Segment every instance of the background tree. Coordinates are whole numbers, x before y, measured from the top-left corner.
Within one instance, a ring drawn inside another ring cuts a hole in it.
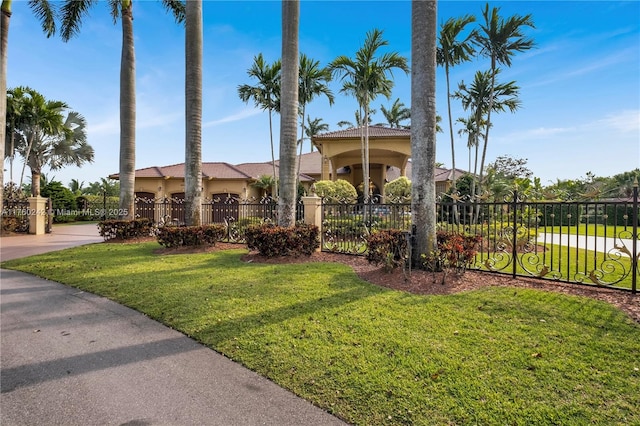
[[[329,101],[329,105],[333,105],[334,101],[334,96],[332,92],[328,87],[328,83],[331,79],[331,73],[328,69],[319,67],[319,61],[308,58],[305,54],[301,54],[299,65],[299,77],[298,100],[301,117],[301,130],[300,141],[304,140],[305,132],[305,123],[304,119],[306,111],[306,105],[313,100],[316,96],[325,95]],[[299,155],[297,168],[296,179],[299,179],[302,151],[304,144],[300,143]],[[314,151],[312,142],[310,151]]]
[[[296,162],[298,103],[299,97],[298,91],[299,87],[299,57],[298,40],[300,5],[298,0],[282,1],[282,75],[281,98],[280,152],[279,174],[280,190],[278,201],[278,226],[291,227],[295,225],[296,202],[297,195]]]
[[[468,121],[468,125],[475,125],[475,128],[468,133],[475,138],[476,150],[480,144],[481,131],[480,126],[484,129],[491,125],[487,120],[489,108],[495,112],[502,112],[508,109],[512,114],[520,107],[521,103],[518,98],[519,88],[514,81],[506,83],[495,83],[495,76],[492,76],[492,71],[476,71],[473,82],[468,86],[463,81],[459,84],[458,89],[453,96],[461,101],[463,108],[469,111],[473,119]],[[483,155],[480,163],[479,180],[482,184],[484,172],[484,164],[486,152],[487,139],[484,139]],[[478,167],[477,150],[476,153],[476,158],[473,175],[478,177]],[[474,190],[477,190],[478,185],[474,183]]]
[[[486,112],[486,123],[480,173],[480,181],[482,181],[491,121],[491,114],[494,110],[495,94],[497,87],[496,79],[499,64],[510,67],[512,56],[517,52],[521,52],[531,49],[534,45],[533,40],[525,37],[523,31],[526,27],[535,28],[532,18],[530,14],[524,16],[514,15],[505,19],[499,16],[499,7],[490,8],[487,2],[482,13],[484,21],[480,26],[480,30],[476,33],[474,41],[480,48],[480,53],[490,59],[490,92],[488,98],[488,104]]]
[[[7,78],[8,40],[10,20],[12,13],[12,0],[2,0],[0,4],[0,157],[3,161],[3,167],[0,167],[0,209],[3,205],[4,183],[4,170],[6,127],[7,103]],[[43,30],[48,38],[54,35],[56,30],[55,17],[56,13],[47,0],[29,0],[28,4],[36,16],[40,20]]]
[[[238,86],[238,93],[241,100],[245,103],[252,99],[255,106],[268,111],[269,115],[269,121],[270,143],[272,162],[274,180],[273,181],[274,186],[272,190],[272,194],[277,195],[277,175],[273,137],[272,112],[280,112],[281,61],[279,59],[271,65],[266,64],[261,53],[254,58],[254,62],[251,68],[246,72],[249,76],[257,80],[257,84],[253,86],[246,84]]]
[[[135,70],[136,63],[135,58],[133,24],[133,0],[109,0],[108,3],[114,23],[121,17],[122,33],[122,46],[120,76],[120,143],[119,174],[120,186],[119,211],[127,213],[121,217],[132,220],[135,216],[135,147],[136,111]],[[80,31],[83,17],[88,14],[90,8],[99,2],[95,0],[65,0],[62,9],[62,17],[61,36],[64,41],[68,41]],[[174,14],[177,22],[183,22],[185,10],[183,2],[176,0],[162,0],[163,6]]]
[[[312,148],[310,152],[313,152],[313,146],[312,137],[323,132],[327,132],[329,129],[329,125],[322,122],[322,118],[315,118],[311,121],[310,116],[307,116],[307,124],[305,127],[305,138],[298,141],[301,145],[305,139],[309,140]]]
[[[185,95],[186,140],[185,153],[185,221],[187,226],[199,226],[201,222],[202,194],[202,84],[203,36],[202,0],[189,0],[186,5],[185,63],[186,72],[185,77],[186,86]]]
[[[415,246],[413,252],[413,263],[418,264],[421,254],[430,254],[437,248],[436,235],[436,217],[435,164],[436,138],[436,106],[435,99],[437,4],[435,0],[424,1],[414,0],[412,4],[412,28],[411,51],[412,62],[411,85],[411,115],[412,119],[411,136],[412,166],[412,223],[415,227]]]
[[[330,63],[329,68],[332,73],[340,76],[343,82],[342,93],[353,93],[363,114],[363,125],[361,129],[361,137],[363,141],[362,157],[363,175],[364,201],[368,202],[370,197],[369,174],[369,134],[370,102],[380,95],[390,98],[393,81],[387,76],[392,76],[394,69],[399,69],[408,74],[409,70],[407,59],[395,52],[389,52],[377,57],[378,50],[389,43],[382,38],[382,31],[375,29],[368,32],[363,46],[356,52],[355,59],[344,56],[339,56]]]
[[[266,197],[272,195],[271,192],[272,189],[275,185],[274,180],[276,179],[272,176],[268,175],[261,175],[252,185],[252,186],[261,190],[262,192],[262,197]]]
[[[401,124],[401,122],[406,120],[410,120],[411,116],[411,112],[410,108],[405,107],[404,103],[400,102],[400,98],[397,98],[389,109],[385,108],[382,104],[380,109],[386,120],[389,127],[394,128],[410,128],[410,125],[406,126]],[[380,123],[379,125],[384,125],[384,123]]]
[[[87,187],[83,192],[84,194],[89,195],[99,195],[114,196],[118,196],[120,191],[120,186],[119,181],[111,180],[105,178],[101,178],[101,180],[89,183]]]
[[[475,17],[471,15],[466,15],[459,18],[449,18],[441,27],[438,39],[439,45],[437,49],[437,64],[444,67],[445,71],[447,94],[447,107],[452,159],[452,170],[456,170],[455,155],[455,148],[453,128],[453,122],[451,108],[450,69],[458,64],[469,61],[475,52],[471,43],[471,41],[475,35],[475,31],[470,32],[464,40],[458,40],[462,32],[467,25],[475,21]],[[452,175],[452,186],[455,192],[456,180],[456,176],[454,172]]]
[[[76,196],[80,196],[83,192],[84,188],[84,181],[80,181],[77,179],[72,179],[69,183],[68,187],[72,193]]]

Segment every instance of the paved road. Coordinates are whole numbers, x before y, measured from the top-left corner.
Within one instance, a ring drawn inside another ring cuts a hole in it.
[[[16,271],[0,270],[0,389],[0,422],[3,426],[18,425],[282,425],[339,425],[343,422],[267,380],[188,338],[132,310],[100,297]],[[43,245],[51,250],[100,240],[78,227],[60,227],[47,237],[11,237],[1,240],[3,261],[18,253],[42,251]],[[14,238],[34,238],[21,247]]]

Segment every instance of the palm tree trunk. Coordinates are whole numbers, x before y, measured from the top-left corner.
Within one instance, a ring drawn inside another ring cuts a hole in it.
[[[278,194],[278,175],[276,169],[274,148],[273,137],[272,114],[272,110],[269,106],[269,118],[270,140],[271,153],[272,161],[273,177],[272,196],[277,198]],[[269,105],[271,104],[271,100],[269,99]]]
[[[452,162],[452,193],[456,193],[456,177],[455,154],[455,150],[454,137],[452,117],[451,108],[451,103],[449,71],[449,65],[447,61],[445,64],[445,69],[447,92],[447,105],[449,125],[450,135],[451,148]],[[452,198],[453,202],[453,218],[455,224],[459,224],[459,213],[457,205],[456,207],[457,202],[456,198]]]
[[[298,85],[299,65],[298,51],[299,11],[299,0],[282,1],[282,66],[281,107],[280,146],[280,195],[278,199],[278,225],[285,227],[295,226],[296,200],[296,180],[295,175],[296,165],[297,129],[298,105]]]
[[[128,0],[121,3],[122,11],[122,44],[120,78],[120,144],[119,173],[120,186],[119,207],[120,218],[130,220],[135,218],[135,140],[136,108],[135,83],[135,61],[132,8],[132,1]]]
[[[21,173],[20,181],[19,186],[20,190],[22,188],[25,170],[28,162],[31,156],[31,152],[33,145],[33,143],[37,136],[36,135],[32,133],[29,137],[26,153],[24,157],[24,161]]]
[[[492,55],[491,62],[491,70],[492,72],[491,85],[487,115],[486,126],[481,163],[480,170],[480,184],[482,184],[484,173],[484,169],[490,126],[491,128],[491,113],[493,106],[493,101],[495,90],[496,61],[495,57],[496,56]]]
[[[185,221],[188,226],[197,226],[201,224],[202,195],[201,127],[202,123],[202,54],[203,48],[202,31],[202,0],[191,0],[186,3],[186,31],[185,44],[186,86],[185,90],[186,116],[185,192]]]
[[[32,196],[37,197],[41,196],[41,187],[40,183],[41,179],[41,171],[38,169],[34,167],[35,168],[31,168],[31,188]]]
[[[297,163],[296,182],[296,193],[297,191],[299,181],[301,166],[301,160],[303,148],[304,132],[305,127],[304,122],[305,108],[305,104],[303,104],[302,109],[302,117],[301,132],[300,143],[299,154]]]
[[[4,161],[4,146],[6,127],[7,89],[6,91],[7,60],[8,36],[11,13],[11,1],[2,1],[2,8],[0,12],[0,101],[0,158]],[[0,167],[0,210],[4,206],[3,202],[4,192],[4,167]]]
[[[369,155],[369,105],[368,100],[365,104],[364,119],[364,127],[365,134],[364,143],[364,162],[363,167],[364,179],[364,185],[363,189],[364,193],[364,200],[367,204],[370,200],[370,188],[369,184],[370,178]]]
[[[413,262],[418,264],[421,254],[430,254],[437,248],[436,239],[435,164],[436,130],[436,110],[435,95],[437,4],[435,0],[424,1],[414,0],[412,4],[412,20],[411,111],[412,123],[411,128],[412,170],[412,222],[415,229],[415,245],[413,251]]]

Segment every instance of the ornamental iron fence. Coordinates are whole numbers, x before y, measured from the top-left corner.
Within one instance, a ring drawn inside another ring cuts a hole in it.
[[[528,202],[517,193],[510,194],[509,198],[501,202],[462,200],[438,201],[436,205],[438,231],[482,236],[482,241],[477,248],[477,254],[468,269],[482,272],[508,274],[514,277],[528,277],[570,283],[592,285],[637,292],[637,283],[640,272],[638,264],[640,258],[638,228],[640,224],[637,187],[630,198],[623,198],[577,202],[540,201]],[[367,249],[366,236],[378,230],[393,228],[411,232],[411,204],[357,204],[323,203],[322,210],[321,250],[365,256]]]

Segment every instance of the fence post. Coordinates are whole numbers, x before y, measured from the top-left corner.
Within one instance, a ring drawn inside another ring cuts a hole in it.
[[[41,235],[46,232],[47,210],[47,198],[37,196],[35,197],[28,197],[29,205],[29,234]]]
[[[517,244],[518,246],[517,237],[518,230],[517,227],[517,213],[518,193],[517,188],[514,192],[513,197],[512,210],[513,208],[513,225],[512,227],[513,231],[512,254],[512,277],[515,279],[517,276]]]
[[[638,181],[637,176],[634,181],[633,190],[633,207],[632,220],[633,222],[632,233],[632,293],[636,295],[637,289],[638,261],[640,257],[638,251],[638,206]]]
[[[321,203],[322,199],[315,195],[302,197],[302,201],[304,205],[304,223],[310,225],[316,225],[321,231],[322,222],[321,207]]]

